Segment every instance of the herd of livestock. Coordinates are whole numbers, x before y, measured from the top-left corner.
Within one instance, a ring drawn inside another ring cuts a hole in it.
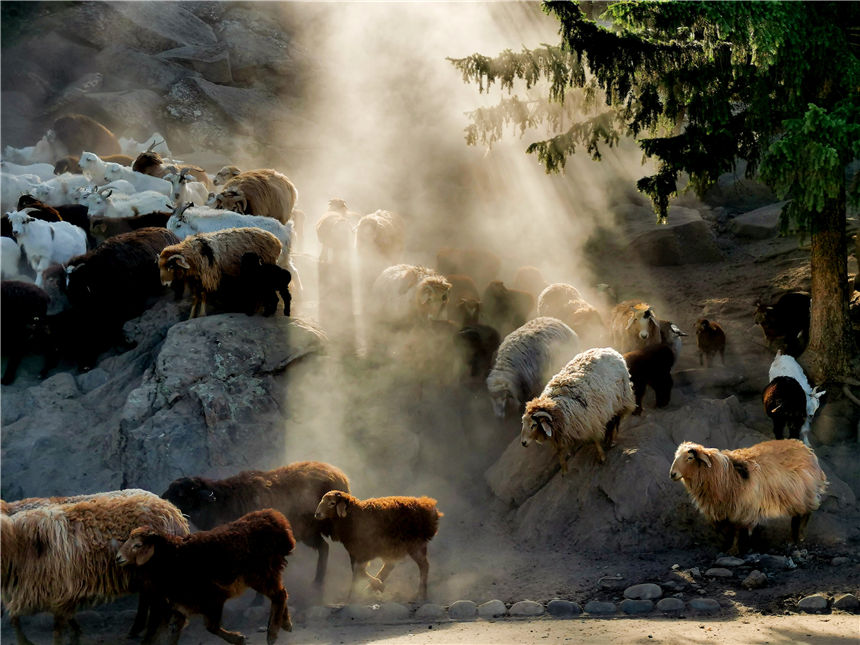
[[[277,170],[224,167],[215,175],[172,159],[163,141],[121,143],[107,128],[80,114],[61,117],[34,148],[6,151],[2,165],[2,344],[8,359],[2,383],[11,384],[24,355],[45,354],[43,377],[63,359],[88,370],[105,350],[127,348],[122,324],[144,312],[170,286],[177,301],[191,294],[190,318],[216,311],[291,315],[291,299],[306,293],[290,254],[307,233],[294,184]],[[269,644],[291,625],[281,574],[297,540],[317,550],[316,589],[322,590],[328,556],[327,537],[342,543],[350,556],[354,586],[363,579],[380,592],[395,562],[409,555],[419,567],[418,599],[427,598],[428,547],[442,516],[431,497],[387,497],[361,500],[351,495],[347,475],[329,463],[299,462],[270,471],[245,471],[227,479],[180,478],[160,496],[136,489],[69,497],[34,498],[1,503],[2,599],[20,643],[26,643],[19,617],[41,611],[54,613],[56,639],[68,628],[77,633],[76,607],[138,591],[140,600],[132,631],[151,643],[167,624],[176,643],[189,614],[203,614],[207,630],[234,644],[245,638],[220,626],[224,602],[250,587],[272,600],[267,632]],[[423,378],[465,381],[485,387],[495,416],[522,415],[521,445],[549,444],[564,476],[571,452],[590,445],[603,463],[625,416],[641,414],[647,388],[653,389],[658,408],[669,404],[684,331],[639,299],[617,303],[611,287],[600,285],[589,302],[573,284],[547,283],[536,267],[520,267],[509,286],[499,279],[500,259],[481,249],[442,248],[434,268],[404,263],[406,227],[399,215],[383,209],[363,216],[349,210],[345,201],[333,198],[314,229],[321,248],[318,264],[320,325],[327,330],[351,319],[357,302],[364,328],[356,344],[368,356],[393,360],[406,354],[424,361]],[[766,518],[791,517],[792,540],[799,541],[812,511],[817,509],[827,481],[809,444],[810,422],[824,393],[811,386],[795,358],[805,348],[809,326],[809,296],[791,292],[772,305],[760,304],[754,316],[776,351],[763,399],[776,439],[742,449],[721,451],[685,441],[677,449],[669,476],[684,483],[695,505],[709,520],[733,529],[731,552],[742,550],[751,530]],[[718,322],[701,318],[694,329],[700,363],[710,366],[718,355],[725,361],[726,335]],[[384,563],[375,576],[366,567],[377,557]]]

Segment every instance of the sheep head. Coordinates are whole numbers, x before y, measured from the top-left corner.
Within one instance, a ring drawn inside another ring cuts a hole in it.
[[[116,556],[117,563],[121,566],[141,566],[150,560],[155,553],[157,543],[161,537],[157,532],[147,526],[134,529],[131,533],[129,538],[120,548]]]
[[[540,397],[527,403],[525,413],[522,418],[521,444],[526,447],[533,441],[541,445],[547,439],[552,439],[554,434],[554,428],[557,424],[553,414],[557,411],[557,404],[550,399]]]
[[[677,447],[674,460],[670,468],[670,476],[672,480],[679,481],[685,479],[689,481],[701,467],[712,468],[712,463],[707,449],[700,445],[690,442],[684,442]]]
[[[186,271],[190,270],[190,265],[187,259],[179,253],[175,253],[171,255],[165,255],[163,251],[159,258],[159,267],[161,283],[165,286],[170,286],[174,280]]]
[[[448,295],[451,285],[448,281],[440,276],[430,276],[423,279],[419,284],[416,291],[416,302],[419,315],[423,319],[440,319],[442,312],[446,306],[448,301]]]
[[[351,496],[341,491],[329,491],[323,496],[314,513],[314,519],[319,520],[332,519],[336,516],[340,518],[345,518],[348,513],[348,509],[351,502]]]
[[[637,323],[639,327],[638,336],[643,340],[648,339],[650,332],[650,327],[652,323],[656,325],[654,321],[655,316],[651,307],[644,303],[639,303],[631,308],[631,314],[624,329],[629,329]]]
[[[491,374],[487,379],[487,385],[491,400],[493,411],[496,417],[504,420],[509,403],[511,402],[518,407],[520,402],[509,389],[508,381],[495,374]]]
[[[235,166],[223,166],[218,172],[213,179],[212,183],[217,186],[225,184],[231,179],[241,172],[239,168]]]
[[[184,513],[190,515],[208,506],[218,500],[215,493],[200,477],[182,477],[171,483],[167,490],[160,497],[170,502]]]

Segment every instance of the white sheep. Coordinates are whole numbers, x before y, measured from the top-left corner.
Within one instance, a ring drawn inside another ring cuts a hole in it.
[[[36,175],[42,181],[46,181],[54,177],[54,172],[53,165],[48,163],[38,163],[21,165],[4,160],[0,162],[0,172],[11,175]]]
[[[4,172],[0,174],[0,208],[5,212],[16,209],[19,197],[23,194],[30,193],[37,186],[41,184],[37,175],[15,175]]]
[[[101,183],[104,179],[106,172],[106,162],[102,160],[99,156],[94,153],[87,151],[83,151],[80,156],[78,163],[81,169],[83,175],[87,177],[90,181],[96,184]]]
[[[188,203],[193,203],[199,205],[205,204],[209,198],[209,192],[207,187],[201,182],[194,180],[194,176],[189,174],[185,168],[178,173],[171,172],[164,175],[163,179],[169,182],[172,187],[171,197],[176,205]]]
[[[635,409],[635,400],[627,367],[621,354],[610,348],[593,348],[578,354],[557,374],[549,381],[540,396],[528,402],[522,420],[521,444],[526,448],[532,440],[541,443],[547,439],[554,447],[563,475],[567,470],[567,460],[572,450],[581,443],[594,442],[601,464],[605,459],[604,449],[611,447],[621,419]]]
[[[567,325],[554,317],[539,317],[529,321],[506,336],[499,347],[492,367],[486,381],[495,415],[504,419],[509,403],[513,403],[519,410],[523,404],[539,394],[549,378],[578,353],[580,346],[578,335]]]
[[[791,356],[778,351],[769,369],[769,380],[771,381],[780,376],[790,377],[797,381],[806,395],[806,407],[807,417],[800,431],[800,436],[805,446],[810,446],[809,437],[811,430],[811,422],[820,405],[820,398],[827,391],[820,391],[818,386],[812,388],[802,368],[796,360]]]
[[[445,278],[429,268],[414,265],[400,264],[386,268],[375,281],[372,288],[372,307],[377,321],[397,325],[411,326],[415,323],[435,319],[440,319],[446,306],[451,285]]]
[[[173,188],[169,181],[156,177],[137,172],[127,167],[117,163],[107,162],[105,168],[104,180],[108,182],[120,179],[124,179],[128,181],[135,187],[137,191],[155,191],[168,196],[172,195]]]
[[[150,213],[170,211],[173,206],[169,197],[159,192],[153,191],[138,192],[131,195],[115,194],[109,189],[105,191],[95,191],[89,194],[85,203],[88,207],[88,217],[106,217],[110,218],[129,217]]]
[[[82,175],[77,175],[69,173],[64,173],[61,175],[57,176],[50,180],[34,185],[29,193],[38,200],[50,206],[59,206],[75,202],[78,189],[85,187],[89,185],[89,180]]]
[[[31,217],[28,212],[35,209],[26,209],[9,214],[9,220],[20,248],[25,252],[31,267],[36,273],[36,285],[41,287],[43,283],[43,272],[53,264],[63,264],[73,257],[87,253],[86,234],[84,230],[67,222],[47,222]]]
[[[29,281],[29,278],[20,275],[19,268],[21,253],[19,246],[13,239],[3,236],[0,240],[0,279],[5,280],[18,280],[25,279]]]
[[[209,233],[226,229],[255,227],[270,232],[278,238],[282,245],[281,254],[277,261],[289,269],[298,288],[302,289],[300,277],[291,257],[291,248],[294,235],[293,223],[289,221],[283,225],[275,218],[240,214],[232,211],[201,206],[195,206],[187,202],[184,206],[175,208],[166,226],[181,240],[198,233]]]

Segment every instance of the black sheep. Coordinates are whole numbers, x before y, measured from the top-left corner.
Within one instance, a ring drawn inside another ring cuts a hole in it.
[[[647,386],[651,386],[656,395],[656,407],[664,407],[669,404],[673,385],[671,370],[676,358],[674,353],[670,346],[661,343],[623,354],[630,374],[637,409],[632,413],[639,416],[642,412],[642,402]]]
[[[50,298],[42,289],[31,283],[18,281],[3,281],[0,285],[0,306],[3,312],[2,337],[2,347],[8,358],[7,366],[2,378],[2,385],[8,385],[14,382],[17,370],[23,357],[38,346],[44,335],[44,325]]]
[[[289,284],[291,280],[291,274],[288,270],[273,264],[264,264],[258,254],[250,252],[244,254],[241,259],[240,282],[245,304],[245,312],[250,316],[255,314],[261,305],[265,316],[270,316],[275,313],[278,303],[278,293],[284,304],[284,316],[290,316],[291,296],[289,292]]]
[[[781,349],[787,354],[796,358],[801,355],[806,348],[809,340],[810,310],[811,302],[809,294],[797,292],[792,292],[782,295],[773,306],[756,302],[756,310],[753,321],[761,327],[772,349]]]
[[[90,222],[88,216],[88,206],[79,204],[69,204],[52,207],[45,204],[29,194],[24,194],[19,198],[17,206],[18,210],[26,208],[35,208],[39,210],[30,213],[32,217],[49,221],[65,221],[81,228],[86,232],[89,247],[95,246],[95,242],[90,233]]]
[[[790,439],[799,439],[800,431],[807,419],[807,396],[803,388],[797,380],[788,376],[776,376],[768,385],[763,392],[763,402],[766,414],[772,420],[775,439],[783,439],[784,429],[787,424]]]

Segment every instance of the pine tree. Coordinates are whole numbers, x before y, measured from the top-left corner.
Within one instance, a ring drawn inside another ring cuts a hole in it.
[[[542,9],[560,21],[561,44],[516,52],[507,50],[493,58],[478,54],[450,61],[483,92],[496,83],[510,94],[497,105],[472,112],[466,142],[492,145],[510,124],[525,129],[544,124],[557,135],[529,144],[527,152],[536,154],[549,173],[563,170],[566,158],[582,146],[597,160],[602,145],[615,145],[622,136],[633,136],[645,154],[657,160],[657,173],[638,180],[638,189],[649,196],[659,217],[664,219],[682,173],[700,196],[723,173],[733,171],[739,159],[746,160],[746,176],[763,180],[788,202],[782,214],[783,230],[802,230],[811,236],[812,307],[810,337],[811,368],[816,379],[843,379],[851,374],[851,361],[856,349],[848,313],[846,203],[860,204],[860,182],[846,183],[846,166],[860,155],[860,3],[851,2],[625,2],[610,5],[597,21],[585,15],[593,3],[544,2]],[[529,97],[510,96],[517,81],[524,81]],[[542,82],[550,86],[547,95],[537,95]]]

